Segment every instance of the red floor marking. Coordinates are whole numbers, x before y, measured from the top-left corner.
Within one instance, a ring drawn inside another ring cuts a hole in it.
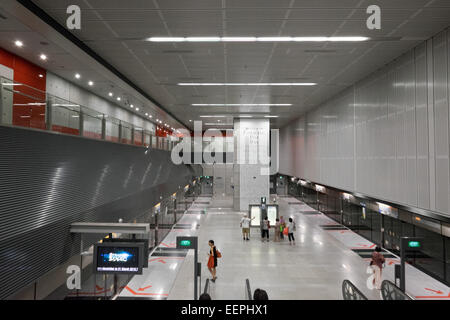
[[[432,293],[441,294],[445,294],[443,292],[439,290],[435,290],[427,288],[424,289],[426,290],[434,292]]]
[[[148,296],[152,295],[163,296],[168,296],[168,294],[152,293],[140,293],[136,292],[132,289],[130,287],[126,286],[125,289],[126,289],[130,292],[135,295],[141,295]]]
[[[150,285],[142,288],[139,288],[138,291],[144,291],[149,288],[153,286]]]
[[[161,245],[164,245],[166,247],[170,247],[168,248],[175,247],[175,243],[165,244],[167,243],[161,242]]]

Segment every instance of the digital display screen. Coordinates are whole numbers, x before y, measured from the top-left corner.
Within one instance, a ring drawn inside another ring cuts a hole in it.
[[[254,226],[260,226],[261,222],[261,208],[258,206],[252,206],[250,208],[250,212],[251,224],[252,228]]]
[[[129,273],[138,274],[142,273],[142,269],[143,243],[103,243],[101,244],[96,244],[95,249],[95,272],[100,273]]]
[[[277,214],[277,206],[276,206],[271,205],[267,206],[267,216],[271,226],[274,226],[276,224]]]

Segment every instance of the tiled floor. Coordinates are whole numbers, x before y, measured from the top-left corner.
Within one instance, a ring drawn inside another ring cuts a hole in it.
[[[273,241],[273,233],[269,243],[261,242],[259,229],[252,229],[251,241],[242,241],[239,223],[243,213],[235,212],[231,209],[232,199],[213,199],[198,234],[199,238],[199,254],[202,264],[203,285],[209,273],[205,266],[207,261],[208,239],[214,239],[224,258],[219,259],[218,280],[210,288],[210,293],[213,299],[245,299],[245,279],[249,278],[252,289],[263,288],[268,292],[270,299],[342,299],[341,285],[344,279],[350,280],[370,299],[380,299],[379,291],[369,289],[366,284],[369,275],[367,271],[368,261],[352,250],[372,249],[375,245],[346,228],[322,227],[337,225],[334,221],[322,214],[303,204],[299,204],[294,198],[279,198],[280,212],[286,217],[292,216],[297,223],[296,244],[291,246],[287,240],[278,243]],[[419,299],[444,299],[449,296],[449,288],[411,266],[407,266],[407,292]],[[169,295],[169,299],[192,299],[193,286],[192,273],[192,255],[188,255]],[[383,278],[393,281],[394,264],[399,262],[397,258],[389,258],[383,273]]]
[[[369,289],[366,284],[368,277],[367,268],[369,259],[364,258],[364,251],[373,250],[374,244],[346,228],[337,225],[333,220],[292,198],[280,196],[277,200],[280,210],[280,214],[287,218],[291,216],[295,219],[297,226],[295,245],[290,245],[288,241],[273,242],[273,229],[270,242],[261,242],[259,229],[251,229],[251,241],[243,241],[239,224],[241,217],[245,213],[232,211],[232,198],[199,198],[188,211],[197,212],[206,209],[206,213],[185,214],[179,223],[182,228],[172,230],[161,245],[162,250],[150,257],[149,268],[145,270],[143,275],[135,276],[121,294],[119,298],[170,299],[193,299],[193,252],[189,251],[187,255],[173,249],[177,235],[197,235],[199,239],[199,260],[202,264],[202,289],[209,272],[206,267],[208,247],[208,240],[213,239],[224,256],[218,262],[218,280],[210,285],[210,293],[213,299],[245,299],[245,279],[249,278],[252,290],[262,288],[267,291],[270,299],[331,299],[342,300],[342,280],[349,279],[370,299],[381,299],[379,291]],[[407,292],[418,299],[450,299],[449,288],[418,270],[407,265]],[[383,278],[393,281],[394,265],[399,262],[398,257],[390,256],[383,271]]]
[[[198,234],[198,228],[201,224],[205,216],[201,211],[208,205],[210,198],[199,197],[188,209],[189,213],[194,212],[199,212],[196,214],[185,214],[179,221],[149,258],[149,267],[145,269],[142,275],[135,275],[132,279],[119,295],[117,299],[167,299],[177,274],[186,256],[186,250],[177,250],[175,247],[176,236],[189,236]]]

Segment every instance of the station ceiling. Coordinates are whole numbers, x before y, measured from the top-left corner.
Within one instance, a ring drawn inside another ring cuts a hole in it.
[[[62,25],[66,24],[68,5],[80,5],[82,17],[81,29],[69,31],[185,124],[192,128],[192,121],[219,122],[214,117],[206,121],[205,116],[223,116],[221,123],[232,123],[232,118],[238,116],[276,116],[270,120],[274,128],[279,128],[298,117],[307,110],[318,105],[450,25],[450,0],[440,0],[247,0],[35,0],[34,3]],[[347,36],[369,37],[369,41],[353,42],[263,42],[257,41],[239,42],[158,42],[146,41],[151,37],[342,37]],[[381,30],[369,30],[366,25],[367,7],[375,3],[381,7]],[[317,83],[313,86],[285,85],[238,85],[249,83]],[[180,85],[180,83],[224,83],[237,85]],[[60,65],[69,62],[62,59]]]

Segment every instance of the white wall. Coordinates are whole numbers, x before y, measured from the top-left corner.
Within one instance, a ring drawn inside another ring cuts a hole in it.
[[[432,210],[450,215],[449,108],[449,83],[450,33],[445,31],[400,57],[382,69],[371,75],[322,105],[315,108],[280,130],[280,172],[346,190],[358,192],[389,201]]]
[[[47,72],[46,84],[47,88],[47,93],[58,97],[94,110],[107,115],[132,124],[137,127],[141,127],[148,131],[151,131],[154,135],[155,129],[155,125],[151,122],[130,112],[115,104],[92,93],[50,72]]]

